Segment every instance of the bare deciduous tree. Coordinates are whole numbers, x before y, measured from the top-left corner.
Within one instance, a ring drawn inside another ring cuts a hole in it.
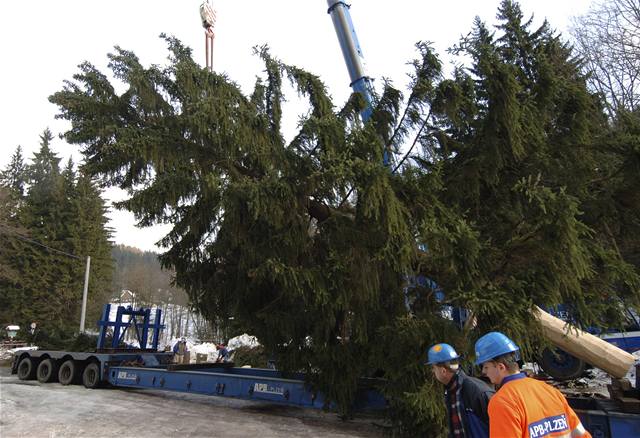
[[[576,48],[584,61],[586,70],[590,73],[589,81],[591,86],[606,97],[609,115],[613,116],[621,109],[632,111],[640,109],[640,0],[601,0],[593,5],[589,12],[582,16],[575,18],[571,32],[575,40]]]

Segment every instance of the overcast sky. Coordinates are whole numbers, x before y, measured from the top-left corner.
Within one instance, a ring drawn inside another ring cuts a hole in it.
[[[0,168],[4,168],[18,144],[23,147],[25,157],[30,159],[38,147],[40,133],[48,126],[56,135],[68,129],[68,123],[54,119],[58,109],[46,98],[62,88],[63,80],[72,78],[79,63],[87,60],[106,73],[107,55],[116,44],[136,53],[144,65],[166,63],[166,45],[157,36],[163,32],[175,36],[194,50],[195,59],[204,65],[204,36],[199,17],[200,0],[82,0],[0,1],[0,39],[2,46],[0,76],[0,148]],[[255,45],[269,44],[272,54],[284,61],[320,75],[339,106],[350,95],[349,80],[325,0],[214,0],[213,5],[217,12],[214,54],[214,70],[226,73],[249,94],[262,67],[251,51]],[[470,31],[475,15],[490,24],[494,23],[499,0],[459,0],[441,1],[417,0],[349,0],[351,14],[365,58],[368,75],[374,78],[389,77],[399,86],[406,85],[407,62],[415,57],[414,42],[431,41],[443,60],[447,61],[445,50]],[[520,4],[526,16],[533,14],[536,25],[546,17],[554,28],[566,34],[571,17],[585,13],[591,0],[522,0]],[[168,227],[136,228],[131,213],[110,211],[115,242],[150,250],[159,250],[154,244],[168,231]],[[76,163],[81,159],[77,150],[56,137],[52,147],[65,162],[72,155]],[[124,194],[111,190],[104,194],[109,200],[118,199]],[[290,114],[291,125],[297,115]]]

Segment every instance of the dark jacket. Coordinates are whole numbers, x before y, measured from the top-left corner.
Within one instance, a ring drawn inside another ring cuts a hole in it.
[[[488,404],[495,391],[484,382],[476,378],[467,376],[461,369],[456,375],[458,383],[461,387],[461,403],[462,407],[461,412],[462,422],[466,437],[478,438],[489,437],[489,432]],[[451,433],[451,416],[449,398],[449,393],[445,389],[445,403],[447,408],[450,436],[454,436]]]

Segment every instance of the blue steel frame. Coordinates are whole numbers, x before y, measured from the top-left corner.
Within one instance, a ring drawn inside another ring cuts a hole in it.
[[[97,345],[98,350],[105,349],[106,337],[109,327],[113,327],[113,336],[110,348],[117,349],[120,344],[123,340],[128,328],[133,327],[141,349],[147,349],[147,345],[149,334],[149,330],[152,330],[152,337],[149,349],[156,351],[158,347],[160,332],[164,327],[161,323],[162,310],[157,308],[155,313],[155,317],[151,323],[151,308],[141,308],[136,310],[131,307],[118,306],[115,321],[109,319],[111,308],[111,304],[105,304],[101,319],[98,323],[100,330]],[[124,316],[130,316],[128,321],[123,321]],[[142,321],[138,320],[142,317]]]

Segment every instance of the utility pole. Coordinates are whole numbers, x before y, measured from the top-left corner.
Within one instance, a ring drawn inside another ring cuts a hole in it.
[[[87,256],[86,261],[86,265],[84,285],[83,292],[82,304],[80,324],[80,333],[84,333],[85,329],[86,306],[87,302],[88,288],[89,277],[90,267],[90,256]]]

